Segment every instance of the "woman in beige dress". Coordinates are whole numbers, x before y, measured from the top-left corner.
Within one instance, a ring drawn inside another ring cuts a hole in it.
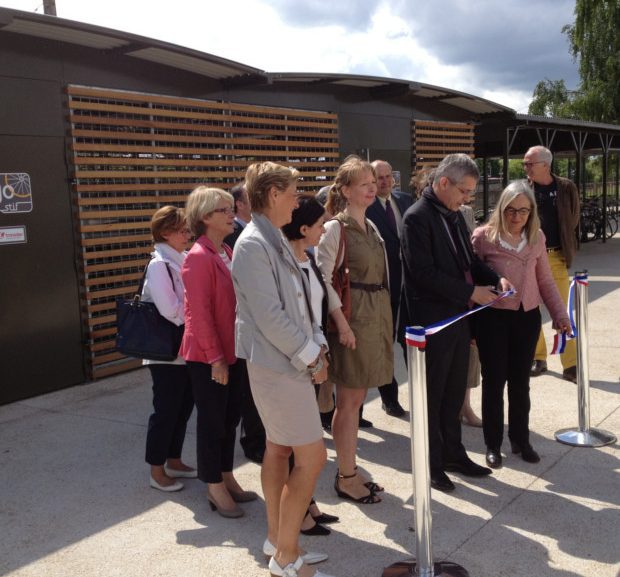
[[[336,409],[333,420],[332,429],[339,469],[335,480],[335,490],[340,497],[365,504],[376,503],[382,501],[376,493],[383,489],[359,472],[356,464],[359,412],[369,388],[391,381],[393,371],[392,326],[387,265],[383,240],[374,226],[365,216],[366,209],[374,202],[376,193],[376,178],[371,164],[354,157],[347,160],[339,169],[328,199],[327,210],[336,216],[325,225],[326,231],[318,246],[317,262],[324,276],[330,282],[334,269],[340,267],[342,263],[336,262],[342,230],[345,235],[347,262],[350,277],[352,310],[350,319],[346,319],[342,311],[342,303],[332,286],[328,283],[329,310],[337,330],[328,337],[332,362],[329,368],[329,379],[336,384]]]

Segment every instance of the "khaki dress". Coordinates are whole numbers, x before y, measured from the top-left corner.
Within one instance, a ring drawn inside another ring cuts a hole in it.
[[[377,387],[391,381],[393,372],[392,318],[389,292],[386,288],[373,292],[355,288],[351,288],[352,313],[349,322],[356,338],[356,349],[352,350],[341,345],[337,334],[329,334],[328,339],[332,361],[329,368],[329,379],[338,385],[350,388],[366,388]],[[335,218],[341,221],[345,228],[348,264],[351,282],[370,284],[382,284],[387,287],[388,279],[383,241],[378,233],[367,220],[368,233],[362,230],[357,222],[347,215],[340,213]]]

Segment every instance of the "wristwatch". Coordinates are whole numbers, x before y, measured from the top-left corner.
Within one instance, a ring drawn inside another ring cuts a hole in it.
[[[322,357],[319,354],[319,356],[313,365],[309,365],[307,368],[309,373],[312,375],[319,372],[323,367],[324,365]]]

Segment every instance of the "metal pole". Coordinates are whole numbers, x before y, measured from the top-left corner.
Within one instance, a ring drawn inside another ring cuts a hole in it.
[[[610,432],[599,429],[590,428],[589,364],[588,353],[588,327],[587,320],[588,284],[576,283],[575,288],[575,302],[577,333],[577,374],[578,396],[578,429],[563,429],[556,432],[555,436],[558,441],[572,446],[599,447],[616,442],[616,437]],[[575,277],[587,278],[587,271],[575,272]]]
[[[411,445],[411,456],[413,467],[413,478],[416,540],[417,576],[422,577],[434,577],[431,536],[432,530],[432,517],[430,493],[430,466],[429,461],[428,418],[425,352],[420,348],[408,346],[408,363],[409,377],[408,382],[410,405],[416,408],[415,418],[410,418]]]
[[[412,475],[414,494],[414,522],[416,537],[416,559],[396,563],[384,569],[383,577],[468,577],[468,572],[461,566],[448,561],[433,563],[432,546],[432,517],[430,487],[430,476],[426,371],[426,359],[424,349],[407,345],[408,385],[410,404],[410,422]],[[415,419],[412,413],[415,406]]]

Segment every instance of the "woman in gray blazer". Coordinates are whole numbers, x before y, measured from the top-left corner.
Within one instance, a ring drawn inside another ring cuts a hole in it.
[[[291,248],[279,229],[291,221],[293,211],[298,205],[296,187],[299,172],[270,162],[251,164],[246,174],[246,185],[252,209],[252,222],[247,225],[236,243],[233,255],[232,274],[237,300],[236,339],[236,355],[247,360],[251,391],[266,432],[266,448],[262,468],[261,478],[267,513],[268,534],[262,550],[271,557],[269,568],[271,575],[292,577],[307,573],[301,566],[326,560],[326,555],[301,551],[298,541],[301,525],[318,478],[326,459],[321,423],[313,385],[323,382],[327,378],[326,340],[312,313],[308,278],[298,265]],[[295,465],[289,475],[288,466],[290,453],[294,453]],[[323,573],[316,571],[313,577],[327,577]]]

